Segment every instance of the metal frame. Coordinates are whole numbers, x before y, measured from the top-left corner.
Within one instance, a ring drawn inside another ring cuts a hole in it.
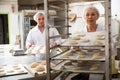
[[[106,55],[105,59],[106,57],[105,64],[106,62],[105,66],[106,64],[105,69],[105,80],[111,80],[112,79],[111,76],[111,27],[110,29],[111,23],[111,0],[105,0],[105,18],[106,22],[105,20],[106,24],[105,22],[106,28],[106,42],[105,46],[106,44],[105,49],[105,57]],[[46,34],[46,47],[47,45],[46,50],[46,55],[47,67],[46,65],[47,71],[47,80],[51,80],[51,74],[50,70],[51,72],[50,67],[50,54],[49,39],[49,34],[48,19],[49,14],[48,11],[48,0],[44,0],[44,4],[45,16],[45,20]],[[67,22],[68,18],[68,14],[67,16],[68,12],[67,10],[66,15],[66,19],[65,20],[66,24],[64,25],[68,25],[68,20]],[[65,9],[68,9],[68,5],[67,6],[66,4]],[[69,32],[68,28],[67,31],[68,32]],[[69,2],[65,3],[68,4],[68,3]],[[69,0],[65,0],[67,1]]]

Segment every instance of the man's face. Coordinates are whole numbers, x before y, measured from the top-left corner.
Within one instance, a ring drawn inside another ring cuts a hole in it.
[[[38,16],[37,21],[36,21],[39,26],[42,27],[44,26],[44,16]]]

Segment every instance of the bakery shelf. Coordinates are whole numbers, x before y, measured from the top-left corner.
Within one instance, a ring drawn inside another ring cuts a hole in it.
[[[52,68],[52,69],[56,70],[60,70],[66,72],[68,71],[71,72],[86,73],[97,73],[101,74],[105,73],[105,67],[104,69],[105,65],[105,62],[98,62],[99,65],[96,70],[96,67],[91,68],[92,65],[97,64],[97,62],[93,62],[93,63],[87,61],[87,62],[80,63],[82,62],[78,63],[81,65],[78,67],[81,67],[77,69],[78,65],[77,67],[74,65],[70,65],[73,67],[67,68],[63,67],[66,66],[64,64],[69,61],[63,61],[63,62]],[[75,70],[75,68],[76,68],[76,69]],[[90,69],[91,69],[91,70],[90,71]]]

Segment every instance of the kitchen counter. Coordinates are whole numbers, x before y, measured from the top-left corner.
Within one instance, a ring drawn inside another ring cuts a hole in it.
[[[18,56],[14,56],[9,53],[10,54],[6,53],[0,53],[0,65],[5,65],[18,64],[25,65],[29,65],[33,62],[37,61],[37,62],[41,61],[38,59],[38,57],[31,55],[24,55]],[[29,70],[27,74],[15,75],[10,76],[0,77],[0,80],[17,80],[21,79],[35,77],[29,72]]]

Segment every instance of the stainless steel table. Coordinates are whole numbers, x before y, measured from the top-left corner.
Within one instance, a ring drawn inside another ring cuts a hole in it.
[[[35,61],[39,62],[40,60],[39,61],[38,57],[32,55],[28,55],[14,56],[10,55],[12,54],[4,53],[0,53],[0,65],[6,65],[7,63],[7,65],[11,64],[9,65],[13,64],[17,64],[28,65]],[[17,80],[21,79],[35,77],[29,72],[26,74],[16,75],[12,76],[2,77],[0,77],[0,80]]]

